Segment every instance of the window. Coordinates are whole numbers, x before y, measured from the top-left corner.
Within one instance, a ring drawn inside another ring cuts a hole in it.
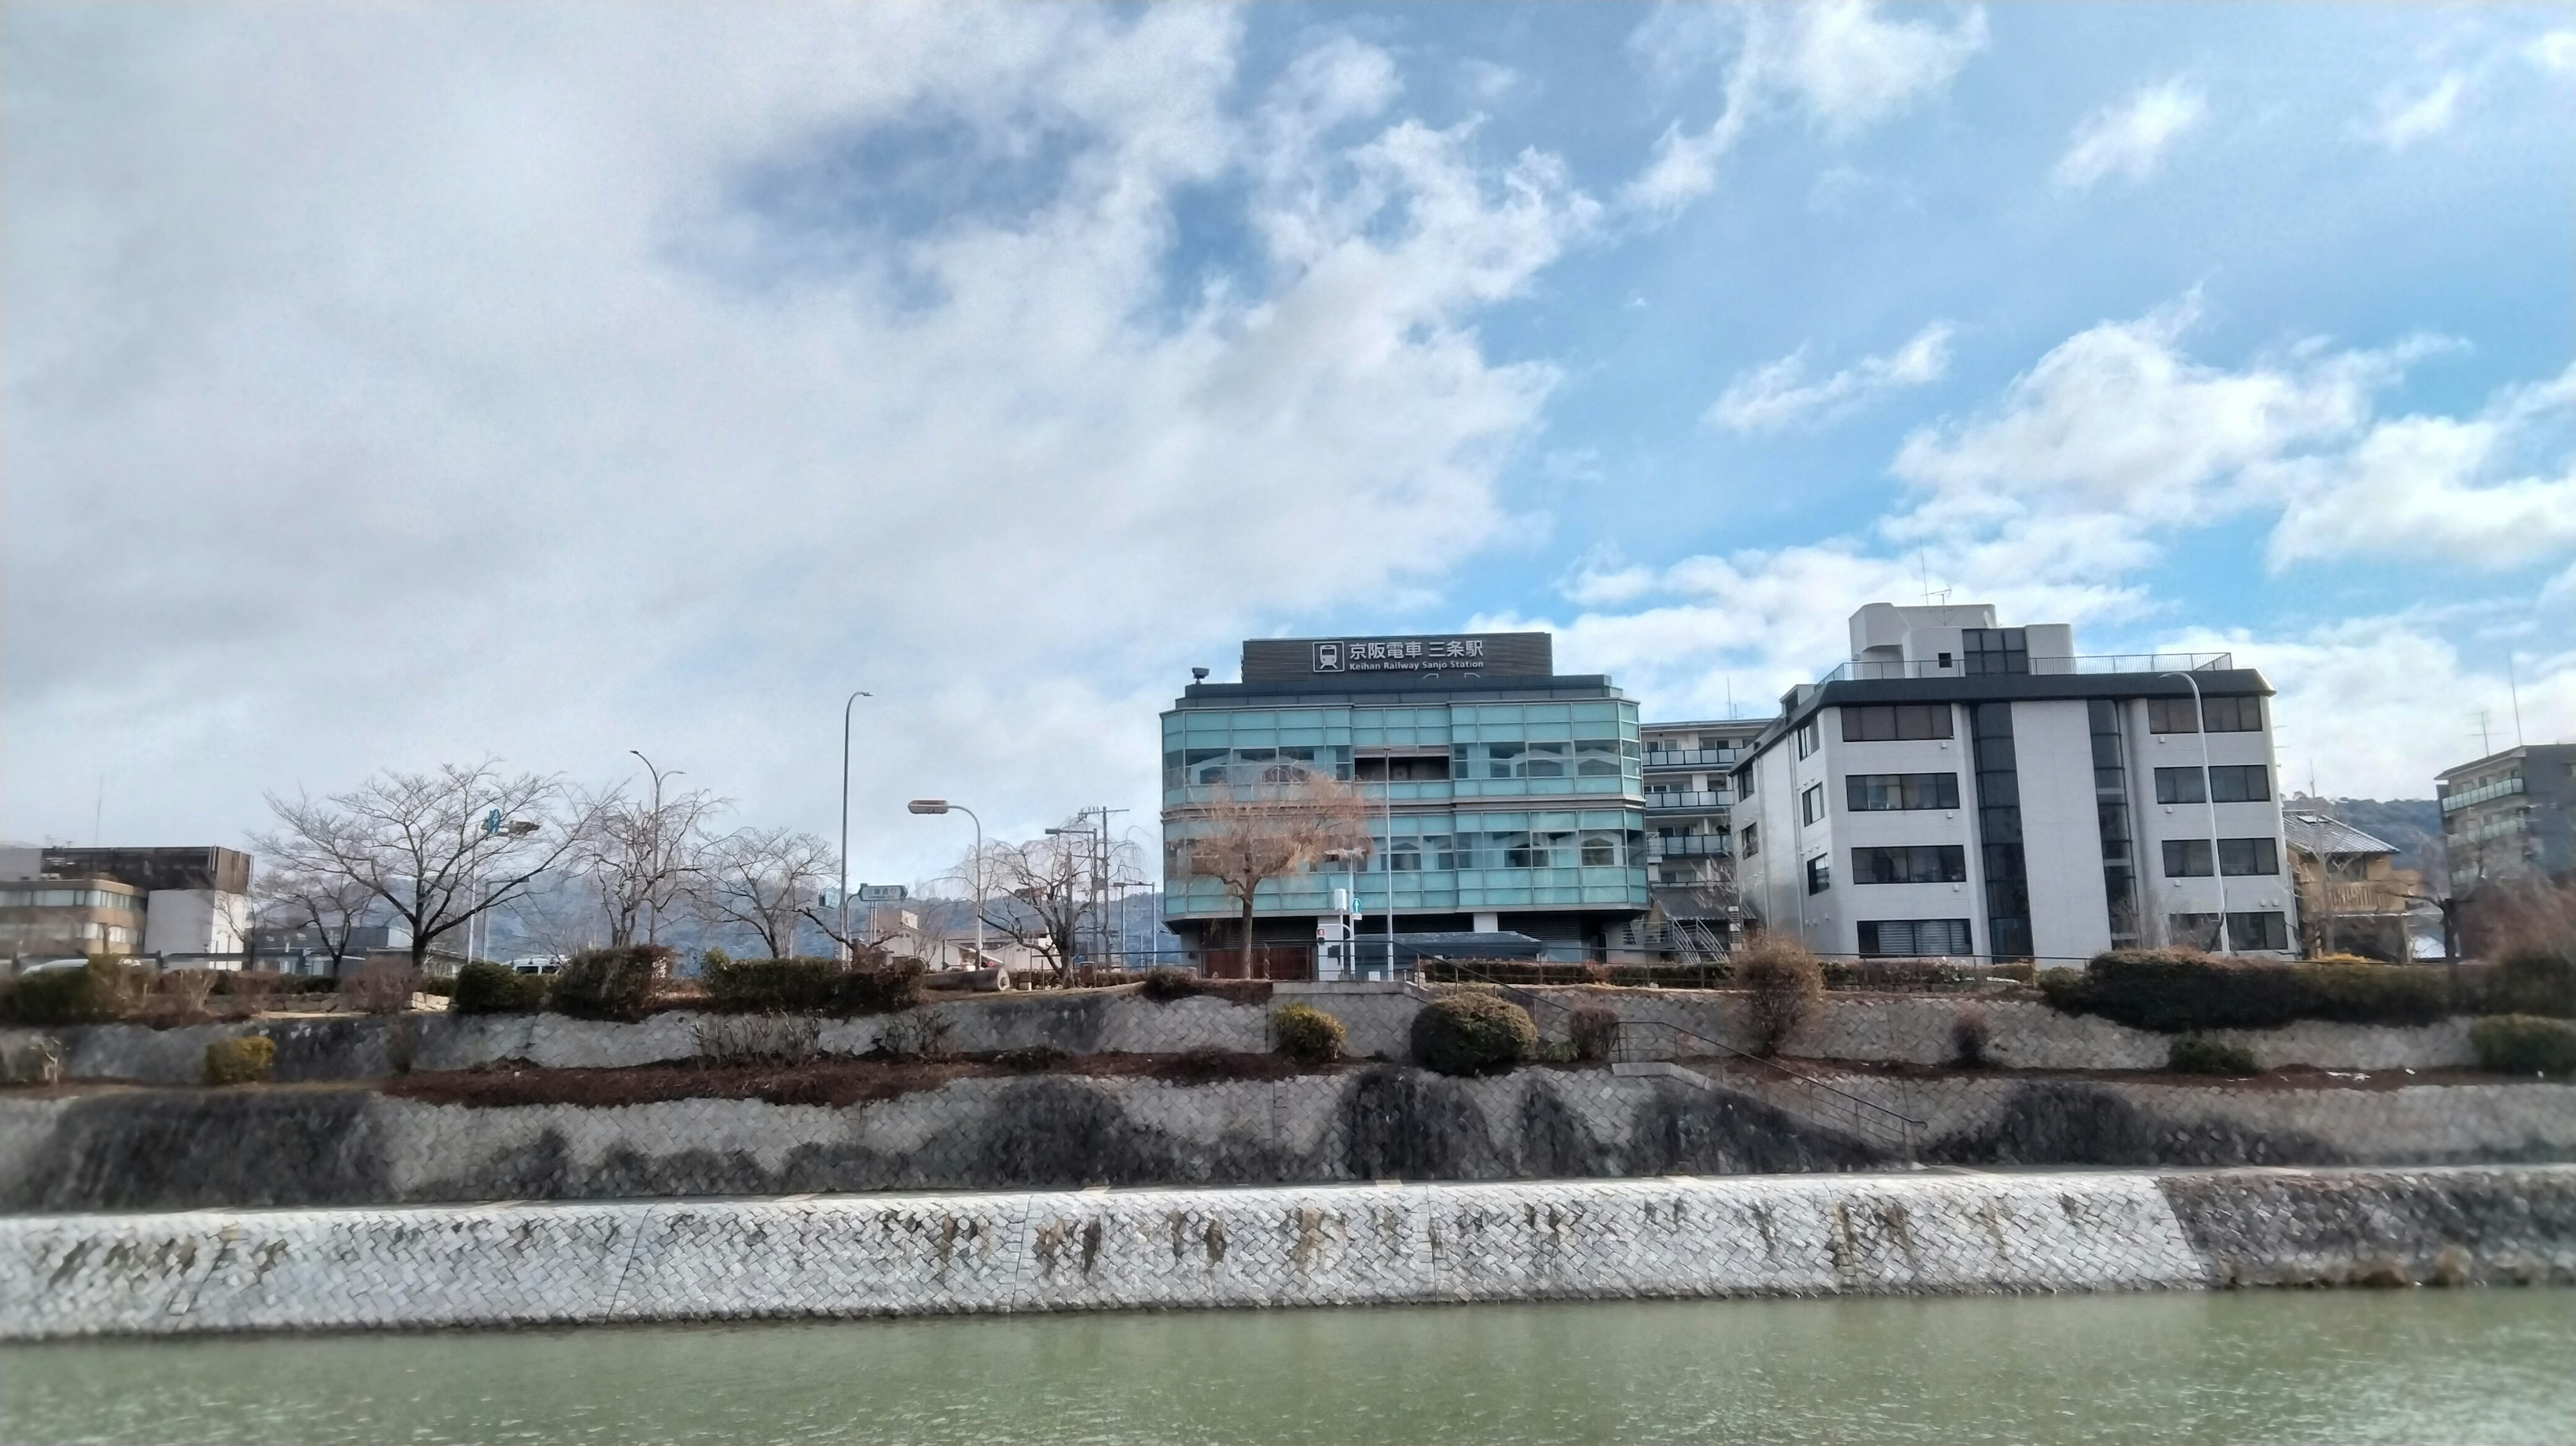
[[[2261,698],[2253,695],[2207,697],[2202,706],[2210,732],[2242,732],[2261,731]],[[2192,698],[2148,699],[2150,730],[2159,734],[2200,732],[2193,713]]]
[[[2241,950],[2286,951],[2289,947],[2285,915],[2277,911],[2231,912],[2227,915],[2227,928],[2232,947]]]
[[[1820,746],[1820,729],[1817,720],[1812,716],[1797,727],[1796,734],[1797,756],[1802,759],[1812,755]]]
[[[1753,798],[1755,791],[1755,770],[1750,764],[1735,774],[1737,798]]]
[[[1818,784],[1810,786],[1801,793],[1800,810],[1802,824],[1812,825],[1820,821],[1826,813],[1823,785]]]
[[[2202,770],[2192,767],[2155,769],[2157,802],[2175,804],[2183,803],[2268,801],[2270,797],[2268,769],[2263,765],[2216,765],[2207,770],[2208,790],[2202,788]]]
[[[1847,806],[1854,811],[1878,811],[1956,809],[1959,805],[1958,779],[1956,773],[1922,773],[1914,774],[1855,774],[1846,776]]]
[[[2030,671],[2026,641],[2026,631],[2022,629],[1964,629],[1962,636],[1965,671],[1968,675],[2026,674]]]
[[[1585,866],[1609,866],[1618,863],[1616,838],[1606,834],[1585,834],[1581,846],[1581,864]]]
[[[1858,952],[1865,957],[1921,957],[1967,955],[1973,952],[1969,920],[1962,918],[1951,919],[1863,921],[1858,924]]]
[[[2222,873],[2230,876],[2275,875],[2279,872],[2276,841],[2268,837],[2221,839],[2219,843],[2219,859]]]
[[[2169,840],[2162,843],[2163,873],[2169,878],[2210,876],[2213,872],[2210,841],[2203,839]]]
[[[1871,847],[1853,849],[1852,879],[1855,884],[1887,884],[1965,882],[1964,847],[1955,845]]]
[[[1831,888],[1830,859],[1826,854],[1808,860],[1805,867],[1807,892],[1812,895],[1827,891]]]
[[[1843,741],[1874,741],[1920,739],[1946,739],[1952,737],[1951,709],[1948,704],[1911,704],[1899,705],[1847,706],[1841,708]]]
[[[1749,858],[1758,855],[1759,851],[1758,823],[1746,823],[1740,831],[1742,856]]]
[[[2159,804],[2183,804],[2204,802],[2206,798],[2202,770],[2197,767],[2160,767],[2154,770],[2156,799]]]

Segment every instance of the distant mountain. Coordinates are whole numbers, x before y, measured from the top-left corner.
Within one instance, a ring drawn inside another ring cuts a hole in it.
[[[2439,805],[2437,800],[2318,799],[2302,795],[2285,801],[2284,809],[2307,808],[2326,812],[2338,820],[2397,847],[2394,866],[2403,869],[2423,869],[2429,857],[2437,856],[2442,831]]]

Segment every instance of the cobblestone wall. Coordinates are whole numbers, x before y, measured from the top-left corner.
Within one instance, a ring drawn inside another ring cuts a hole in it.
[[[60,1029],[67,1078],[176,1085],[196,1082],[208,1041],[257,1031],[277,1041],[276,1079],[287,1082],[370,1079],[404,1068],[443,1071],[515,1058],[550,1067],[613,1067],[668,1062],[696,1054],[699,1016],[677,1011],[634,1024],[601,1023],[552,1015],[299,1018],[165,1030],[123,1025]],[[1128,992],[1079,991],[954,999],[917,1011],[917,1018],[826,1020],[818,1047],[835,1054],[865,1054],[893,1028],[918,1033],[925,1019],[949,1049],[973,1053],[1044,1045],[1072,1053],[1180,1053],[1208,1049],[1260,1052],[1270,1047],[1267,1008],[1203,997],[1156,1004]],[[1953,996],[1829,996],[1814,1023],[1787,1042],[1786,1054],[1805,1058],[1936,1065],[1951,1061],[1953,1026],[1968,1001]],[[2018,1000],[1978,1003],[1989,1027],[1988,1057],[2005,1068],[2157,1071],[2165,1066],[2171,1038]],[[2413,1029],[2306,1022],[2276,1030],[2225,1032],[2267,1070],[2292,1064],[2334,1069],[2430,1069],[2474,1066],[2465,1019]],[[1279,985],[1278,999],[1299,998],[1343,1019],[1354,1057],[1404,1061],[1420,993],[1389,985]],[[1610,1007],[1627,1019],[1667,1023],[1742,1049],[1755,1042],[1739,996],[1722,991],[1545,990],[1546,997]],[[25,1057],[39,1032],[0,1029],[0,1062]],[[1563,1034],[1564,1012],[1541,1007],[1536,1013],[1544,1033]]]
[[[1451,1181],[1849,1171],[1898,1163],[1883,1140],[1855,1136],[1816,1099],[1759,1076],[1648,1065],[1606,1069],[1530,1069],[1484,1080],[1451,1080],[1392,1065],[1263,1082],[1206,1083],[1051,1075],[971,1079],[846,1109],[706,1098],[609,1108],[564,1105],[486,1108],[434,1105],[350,1089],[120,1091],[59,1098],[0,1098],[0,1211],[392,1204],[503,1198],[565,1199],[864,1190],[1322,1183],[1393,1177]],[[1848,1074],[1840,1086],[1926,1124],[1914,1142],[1923,1161],[1971,1165],[2203,1166],[2247,1163],[2404,1165],[2576,1159],[2576,1086],[2524,1083],[2379,1090],[2157,1085],[2015,1078],[1896,1079]]]
[[[746,1318],[1600,1298],[2173,1289],[2268,1280],[2576,1279],[2576,1171],[2533,1167],[2453,1174],[1953,1176],[1854,1177],[1066,1193],[0,1219],[0,1338]]]

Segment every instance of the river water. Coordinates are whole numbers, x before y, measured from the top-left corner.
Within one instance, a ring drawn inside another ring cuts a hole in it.
[[[2565,1443],[2576,1439],[2576,1290],[2267,1292],[2039,1298],[1776,1300],[979,1318],[918,1321],[235,1339],[0,1348],[0,1443],[59,1443],[411,1443],[812,1443],[1318,1443],[1907,1443]]]

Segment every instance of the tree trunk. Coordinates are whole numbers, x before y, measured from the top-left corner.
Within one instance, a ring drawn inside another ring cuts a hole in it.
[[[1246,890],[1240,922],[1243,977],[1248,980],[1255,977],[1253,971],[1256,882],[1254,889]]]

